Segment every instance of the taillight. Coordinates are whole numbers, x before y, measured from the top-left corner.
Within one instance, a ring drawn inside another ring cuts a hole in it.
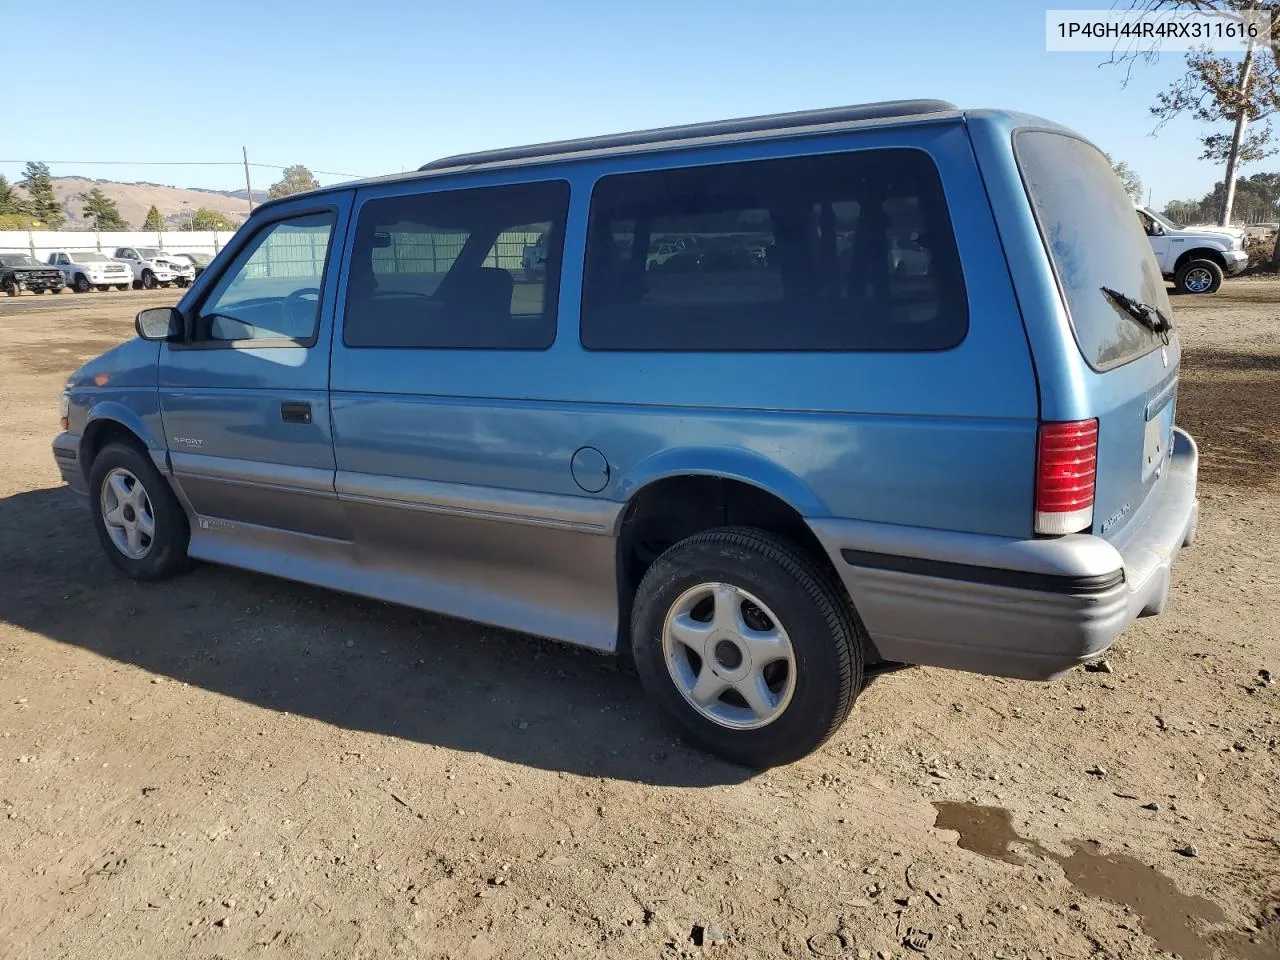
[[[1085,421],[1042,423],[1039,428],[1036,475],[1035,514],[1035,533],[1057,535],[1078,532],[1092,525],[1097,458],[1098,420],[1090,419]]]

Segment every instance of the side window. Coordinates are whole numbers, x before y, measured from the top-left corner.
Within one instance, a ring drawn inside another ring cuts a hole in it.
[[[334,221],[333,212],[324,212],[270,223],[258,231],[224,271],[200,307],[194,326],[196,341],[284,340],[307,345],[314,341],[319,317],[320,293]]]
[[[372,199],[360,209],[352,251],[344,317],[343,343],[352,347],[524,350],[548,348],[555,339],[561,251],[570,190],[567,182],[551,181]]]
[[[57,255],[56,262],[59,265],[70,265],[71,261],[67,254],[61,253]]]
[[[927,153],[908,149],[885,149],[609,176],[597,182],[592,196],[583,283],[581,341],[588,349],[650,351],[770,351],[939,350],[958,345],[968,330],[967,298],[955,239],[937,170]]]

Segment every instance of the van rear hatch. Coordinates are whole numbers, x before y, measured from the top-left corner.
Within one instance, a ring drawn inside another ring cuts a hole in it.
[[[1067,133],[1027,128],[1014,134],[1014,151],[1039,229],[1055,272],[1075,343],[1086,364],[1076,385],[1062,384],[1063,389],[1079,389],[1084,417],[1097,420],[1096,479],[1091,517],[1084,513],[1076,530],[1087,529],[1109,540],[1123,542],[1145,518],[1144,506],[1159,487],[1171,449],[1179,363],[1178,341],[1172,329],[1172,312],[1162,274],[1131,201],[1113,172],[1110,162],[1096,147]]]

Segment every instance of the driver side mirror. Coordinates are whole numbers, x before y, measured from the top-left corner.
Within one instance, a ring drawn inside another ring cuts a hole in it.
[[[158,307],[143,310],[138,313],[135,320],[135,329],[140,338],[150,341],[173,341],[183,339],[185,330],[183,314],[174,307]]]
[[[1151,236],[1160,236],[1164,235],[1166,231],[1162,224],[1153,221],[1151,228]]]

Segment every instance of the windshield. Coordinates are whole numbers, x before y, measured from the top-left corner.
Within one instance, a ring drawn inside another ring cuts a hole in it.
[[[150,259],[159,255],[159,250],[155,248],[137,248],[137,252],[142,259]]]
[[[41,264],[29,255],[25,254],[4,254],[0,256],[0,264],[7,267],[30,266],[40,266]]]
[[[109,262],[109,258],[99,253],[93,252],[77,252],[69,255],[73,262],[80,263]]]
[[[1090,144],[1069,135],[1037,130],[1024,130],[1015,135],[1015,152],[1040,230],[1058,280],[1079,349],[1090,366],[1099,371],[1115,368],[1155,349],[1163,343],[1161,335],[1138,322],[1102,291],[1106,287],[1172,316],[1165,284],[1150,243],[1134,213],[1134,207],[1103,154]]]

